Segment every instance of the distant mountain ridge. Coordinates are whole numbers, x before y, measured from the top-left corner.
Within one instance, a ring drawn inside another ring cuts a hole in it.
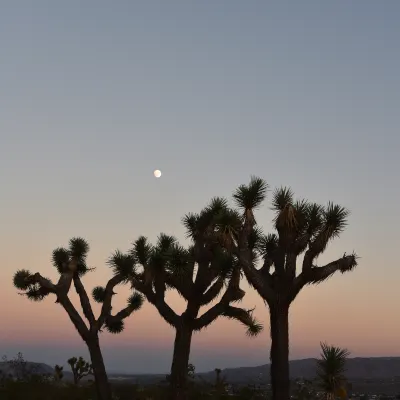
[[[349,380],[369,379],[385,379],[400,378],[400,357],[374,357],[370,358],[359,357],[348,359],[346,366],[347,368],[346,375]],[[270,364],[266,364],[261,366],[249,367],[227,368],[222,370],[222,374],[229,383],[244,384],[269,381],[270,368]],[[290,361],[290,375],[291,379],[301,378],[308,379],[316,378],[316,359],[312,358],[307,359],[295,360]],[[147,383],[159,381],[165,378],[165,374],[135,374],[121,373],[121,374],[109,372],[110,379],[122,379],[139,383]],[[27,371],[33,374],[48,374],[53,375],[55,368],[43,363],[27,362]],[[14,372],[9,364],[5,362],[0,362],[0,374],[7,375],[14,375]],[[197,378],[207,381],[214,381],[215,377],[215,371],[200,373],[196,373]],[[66,380],[70,380],[72,376],[71,372],[67,369],[64,374]]]
[[[351,380],[366,379],[386,379],[400,377],[400,357],[376,357],[370,358],[359,357],[355,358],[349,358],[346,364],[346,377]],[[230,382],[242,383],[247,382],[253,382],[269,380],[270,370],[270,364],[267,364],[259,366],[253,367],[229,368],[222,370],[222,375]],[[290,375],[291,379],[301,378],[308,379],[312,379],[316,377],[316,363],[317,359],[311,358],[306,359],[296,360],[290,361]],[[214,379],[215,375],[215,371],[204,373],[199,375],[207,380]]]

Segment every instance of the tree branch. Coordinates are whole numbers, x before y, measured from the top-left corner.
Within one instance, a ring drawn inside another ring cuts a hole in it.
[[[245,251],[238,249],[237,253],[236,253],[241,267],[248,281],[256,290],[262,298],[268,302],[273,298],[274,294],[269,282],[266,278],[265,270],[261,271],[256,269],[251,260],[251,258],[247,257]]]
[[[32,278],[32,281],[33,279],[34,283],[37,283],[44,288],[46,288],[49,292],[53,293],[57,293],[56,292],[57,287],[49,279],[45,278],[39,273],[35,273]]]
[[[354,254],[352,254],[347,256],[345,255],[341,258],[329,263],[326,265],[321,267],[313,266],[302,271],[302,272],[299,276],[295,278],[293,286],[289,293],[289,302],[292,302],[303,287],[307,284],[318,284],[322,282],[332,276],[335,272],[339,271],[342,273],[353,270],[357,265],[357,256]]]
[[[193,326],[194,330],[200,330],[208,326],[209,325],[222,314],[227,306],[227,303],[220,301],[212,307],[202,315],[194,320]]]
[[[244,310],[244,309],[232,306],[227,306],[224,311],[223,316],[225,316],[229,318],[235,319],[241,322],[245,325],[248,326],[252,326],[254,323],[254,321],[249,312],[250,311]]]
[[[75,275],[73,279],[75,288],[77,293],[79,296],[83,312],[88,321],[89,321],[90,327],[93,327],[95,323],[95,319],[88,295],[79,277],[80,276]]]
[[[177,326],[179,322],[179,317],[166,302],[164,298],[156,294],[149,286],[135,278],[134,277],[131,281],[133,288],[140,292],[146,297],[148,301],[156,307],[160,314],[164,319],[167,323],[173,326]]]
[[[111,314],[112,307],[111,302],[112,304],[112,296],[115,294],[113,289],[119,284],[124,281],[125,278],[121,275],[118,274],[109,280],[105,288],[105,298],[102,307],[101,312],[96,324],[96,330],[100,330],[104,324],[106,317]]]
[[[199,330],[209,325],[217,318],[225,312],[226,307],[228,307],[230,302],[239,300],[244,297],[245,292],[239,288],[236,281],[237,275],[235,272],[239,273],[240,278],[240,271],[238,270],[234,272],[227,289],[222,297],[218,303],[217,303],[202,315],[194,320],[194,329]]]
[[[295,278],[296,274],[296,266],[297,256],[295,253],[291,252],[289,252],[288,254],[287,252],[285,264],[286,275],[292,280]]]
[[[165,275],[165,281],[167,285],[172,287],[176,290],[183,296],[185,300],[189,300],[191,296],[191,292],[193,291],[193,282],[185,277],[178,277],[170,273],[169,273]]]
[[[208,288],[208,289],[204,294],[201,299],[201,303],[199,303],[203,306],[208,304],[214,300],[222,290],[224,283],[224,278],[220,277]]]
[[[89,330],[87,326],[79,314],[66,294],[61,293],[58,296],[58,301],[66,311],[71,321],[84,341],[88,339],[89,334]]]

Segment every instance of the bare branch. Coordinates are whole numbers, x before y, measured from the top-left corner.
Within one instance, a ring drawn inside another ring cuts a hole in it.
[[[322,282],[332,276],[335,272],[339,271],[342,273],[353,270],[357,265],[357,256],[353,254],[346,256],[345,253],[342,257],[321,267],[313,266],[310,268],[302,271],[302,272],[299,276],[295,278],[293,286],[289,294],[289,300],[291,303],[303,287],[307,284],[318,284]]]
[[[249,326],[253,324],[253,320],[249,311],[245,310],[244,309],[232,306],[227,306],[224,311],[224,316],[235,319],[243,323],[244,325]]]
[[[103,325],[105,321],[106,317],[110,315],[112,308],[111,301],[112,303],[112,297],[115,293],[114,292],[115,285],[116,286],[125,280],[125,279],[122,275],[118,274],[109,280],[106,286],[105,291],[105,299],[104,299],[100,315],[97,321],[96,326],[97,330],[100,330]]]
[[[202,315],[194,320],[194,329],[199,330],[209,325],[217,318],[224,313],[226,309],[232,301],[237,301],[244,297],[244,291],[239,288],[236,281],[237,275],[235,272],[229,284],[228,288],[218,303],[217,303]],[[240,272],[238,269],[237,271],[240,278]]]
[[[264,300],[269,301],[274,297],[274,293],[270,285],[268,277],[265,273],[267,269],[257,270],[252,261],[251,256],[247,255],[242,251],[240,249],[237,253],[240,265],[248,281],[256,290],[259,294]]]
[[[227,305],[226,303],[220,301],[212,307],[202,315],[194,320],[193,326],[194,330],[200,330],[208,326],[220,316],[222,315]]]
[[[77,330],[83,340],[87,340],[89,334],[89,330],[87,326],[71,302],[66,294],[62,293],[58,295],[58,301],[63,307],[67,313],[71,321]]]
[[[58,294],[62,294],[67,295],[70,289],[72,283],[73,277],[76,271],[77,266],[77,262],[74,260],[72,260],[69,265],[66,269],[66,271],[61,274],[57,284],[57,290]]]
[[[133,278],[131,282],[133,288],[142,293],[146,297],[148,301],[156,307],[160,314],[164,319],[167,323],[173,326],[177,326],[179,322],[179,317],[169,306],[165,301],[164,297],[156,294],[149,286],[135,278]]]
[[[85,316],[89,322],[90,326],[93,327],[95,323],[95,319],[88,295],[78,275],[75,275],[73,279],[75,288],[77,293],[78,293],[83,312]]]

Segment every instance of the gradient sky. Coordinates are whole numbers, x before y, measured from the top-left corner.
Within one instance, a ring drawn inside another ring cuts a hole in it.
[[[320,340],[348,348],[356,356],[400,355],[400,326],[398,284],[400,277],[398,253],[399,240],[400,102],[400,2],[396,0],[376,1],[256,1],[223,0],[185,1],[102,1],[4,0],[0,15],[0,175],[1,197],[0,222],[0,276],[3,286],[0,296],[0,354],[11,356],[22,350],[26,359],[62,365],[70,356],[88,353],[63,310],[50,298],[38,305],[18,296],[11,282],[14,270],[25,267],[55,278],[49,262],[51,251],[75,236],[83,236],[91,243],[90,264],[99,269],[83,280],[89,289],[111,277],[104,261],[115,248],[126,250],[139,234],[154,240],[160,231],[185,239],[180,219],[186,212],[199,210],[214,195],[229,196],[238,184],[246,183],[252,173],[266,179],[272,188],[289,184],[299,196],[325,204],[330,200],[347,206],[352,212],[348,229],[319,260],[321,264],[355,249],[362,258],[356,272],[335,277],[317,288],[305,288],[291,308],[291,358],[317,356]],[[127,320],[127,329],[119,337],[104,333],[101,340],[108,369],[136,372],[167,372],[171,361],[173,332],[150,305]],[[191,360],[199,370],[268,363],[270,342],[267,309],[250,288],[243,305],[256,308],[255,315],[267,325],[265,331],[258,339],[248,339],[239,323],[221,320],[194,338]],[[272,227],[268,203],[256,216],[266,231]],[[120,287],[114,307],[123,307],[129,291]],[[174,295],[168,299],[180,311],[182,302]],[[161,180],[151,174],[156,167],[164,171]]]

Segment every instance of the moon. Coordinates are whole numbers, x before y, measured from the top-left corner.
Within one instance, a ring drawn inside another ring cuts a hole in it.
[[[154,175],[156,178],[160,178],[162,174],[160,170],[159,171],[158,169],[154,171]]]

